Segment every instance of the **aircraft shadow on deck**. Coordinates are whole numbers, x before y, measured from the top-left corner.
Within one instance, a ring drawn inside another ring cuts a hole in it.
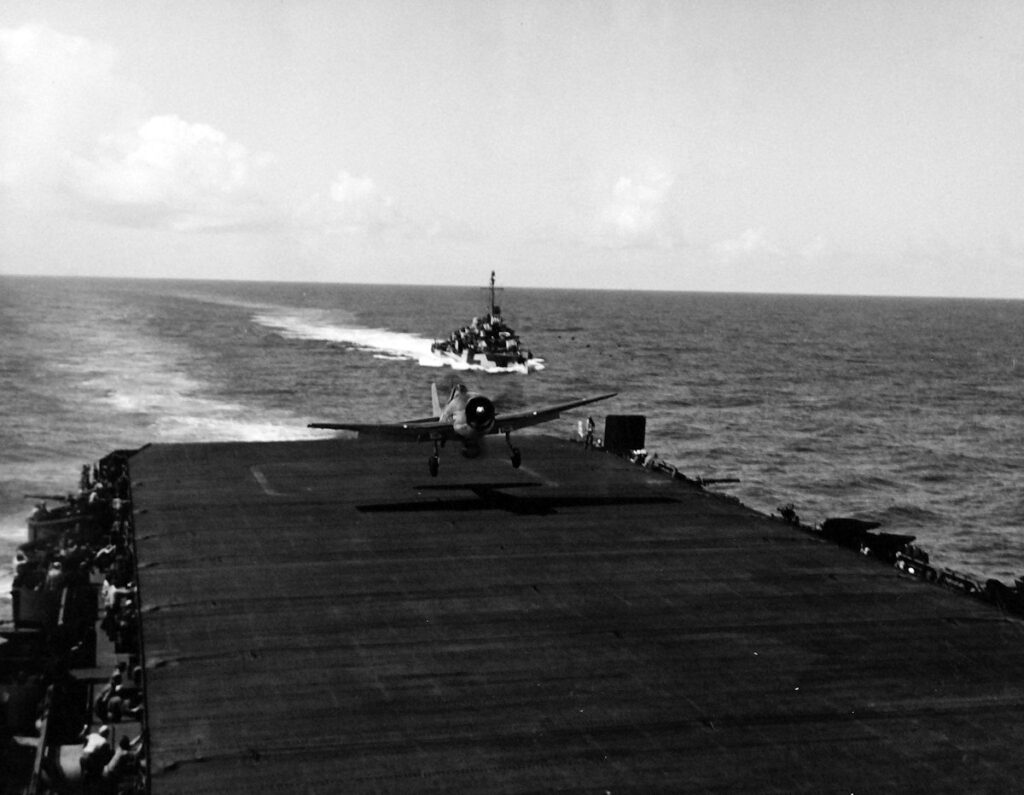
[[[591,507],[675,503],[677,499],[662,496],[648,497],[618,497],[533,495],[523,496],[508,493],[506,489],[537,488],[544,484],[535,482],[497,482],[493,483],[468,483],[413,486],[417,491],[424,492],[430,491],[439,492],[470,491],[474,496],[370,504],[355,506],[359,512],[370,513],[501,510],[518,515],[549,515],[557,513],[557,508],[574,507]]]

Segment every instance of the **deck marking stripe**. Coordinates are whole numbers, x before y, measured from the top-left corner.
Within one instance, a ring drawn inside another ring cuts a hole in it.
[[[258,466],[251,466],[250,471],[256,481],[263,491],[269,496],[286,496],[286,494],[276,490],[271,487],[265,475]]]

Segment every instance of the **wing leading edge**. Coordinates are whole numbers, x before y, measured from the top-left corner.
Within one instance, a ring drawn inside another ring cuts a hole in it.
[[[614,397],[617,393],[613,392],[597,396],[547,407],[500,415],[496,416],[492,433],[503,433],[525,427],[541,424],[558,418],[561,412]]]
[[[363,423],[310,423],[308,427],[321,429],[354,431],[363,434],[420,441],[429,440],[441,441],[460,437],[451,422],[440,422],[437,417],[394,423],[367,424]],[[618,394],[613,392],[597,396],[541,408],[506,414],[496,416],[488,434],[507,433],[517,429],[544,423],[558,418],[561,412],[611,398]]]

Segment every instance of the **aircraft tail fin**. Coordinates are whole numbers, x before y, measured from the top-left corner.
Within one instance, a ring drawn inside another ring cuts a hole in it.
[[[442,411],[438,394],[436,383],[431,383],[431,390],[432,404],[433,416],[436,418],[440,417]]]

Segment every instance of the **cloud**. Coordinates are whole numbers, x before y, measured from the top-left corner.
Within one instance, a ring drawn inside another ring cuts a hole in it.
[[[80,37],[62,34],[40,25],[0,29],[0,154],[0,187],[35,195],[51,189],[60,178],[63,152],[80,152],[92,146],[100,133],[119,123],[126,111],[138,105],[140,94],[134,86],[115,76],[116,53],[109,47]]]
[[[733,262],[758,258],[777,257],[783,253],[768,237],[765,228],[749,228],[736,238],[718,242],[712,246],[713,253],[720,259],[726,262]]]
[[[672,175],[656,170],[650,170],[642,175],[620,176],[611,188],[610,193],[601,202],[597,212],[593,230],[593,239],[599,246],[612,247],[664,248],[672,246],[673,238],[667,227],[666,206],[674,181]]]
[[[172,228],[178,230],[213,230],[247,227],[270,222],[271,211],[260,195],[260,177],[273,160],[269,155],[251,152],[243,145],[228,139],[225,134],[205,124],[187,122],[173,115],[151,117],[130,134],[105,136],[100,140],[97,154],[92,157],[70,156],[67,189],[108,220],[119,224]]]
[[[380,189],[372,178],[367,176],[354,176],[343,169],[331,183],[326,193],[312,197],[299,208],[295,215],[295,223],[301,228],[323,233],[362,236],[392,232],[411,233],[415,227],[400,211],[394,199]]]
[[[330,186],[329,194],[332,202],[332,220],[341,222],[344,226],[363,230],[393,226],[399,218],[393,198],[383,193],[370,177],[356,177],[343,170]]]
[[[260,179],[270,162],[269,155],[252,153],[211,126],[187,122],[171,114],[145,117],[146,97],[137,86],[117,75],[117,51],[102,43],[60,33],[40,24],[0,30],[0,189],[20,205],[45,213],[64,212],[68,203],[95,219],[121,226],[167,228],[179,230],[220,230],[268,223],[273,213],[260,196]]]
[[[818,261],[832,253],[833,248],[829,240],[824,237],[819,235],[806,243],[800,248],[799,253],[801,258],[806,261]]]

